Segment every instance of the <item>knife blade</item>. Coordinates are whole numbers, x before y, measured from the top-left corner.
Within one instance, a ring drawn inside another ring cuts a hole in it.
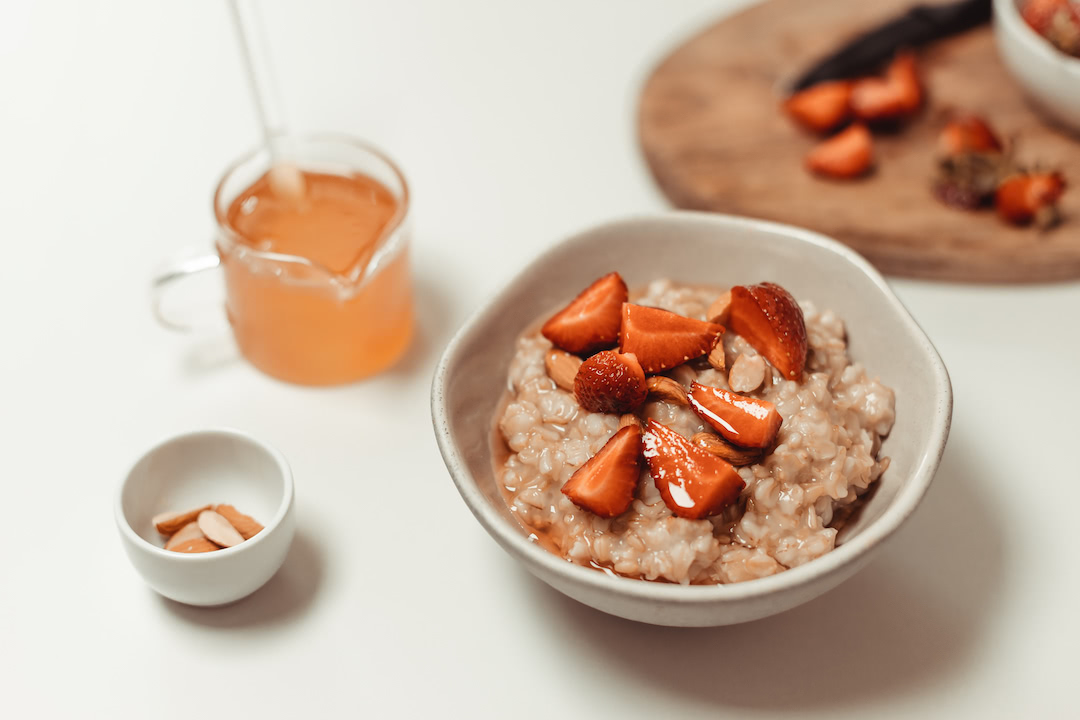
[[[877,27],[860,35],[838,50],[817,62],[800,76],[792,85],[792,91],[799,91],[822,81],[846,79],[870,73],[893,57],[898,50],[925,45],[946,37],[964,32],[989,21],[992,13],[992,0],[959,0],[944,4],[918,5]]]

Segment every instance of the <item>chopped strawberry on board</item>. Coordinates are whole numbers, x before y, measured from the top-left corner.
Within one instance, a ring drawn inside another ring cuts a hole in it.
[[[707,353],[713,348],[718,338],[724,331],[724,326],[682,316],[662,309],[626,303],[623,307],[619,339],[621,352],[634,354],[646,373],[653,374],[668,370]]]
[[[801,125],[815,132],[825,132],[835,128],[850,117],[850,100],[852,85],[851,81],[831,81],[816,84],[789,97],[783,105],[787,113]]]
[[[641,446],[642,432],[638,425],[629,425],[617,431],[599,452],[578,469],[564,485],[561,491],[578,507],[605,518],[614,518],[626,511],[631,504],[641,471]]]
[[[618,272],[613,272],[598,279],[575,298],[572,302],[549,319],[542,327],[541,333],[556,346],[568,352],[585,355],[613,346],[617,343],[621,321],[621,308],[628,298],[628,288]]]
[[[1003,145],[995,132],[981,117],[971,114],[966,114],[951,118],[939,135],[938,142],[938,148],[941,155],[948,156],[954,156],[969,152],[984,153],[1002,152]]]
[[[857,118],[867,121],[891,120],[914,114],[923,104],[923,88],[919,77],[915,55],[909,52],[898,53],[887,69],[884,78],[874,77],[863,78],[855,82],[852,89],[850,102],[852,111]]]
[[[720,458],[692,444],[680,434],[649,418],[643,436],[643,453],[653,480],[666,505],[676,516],[689,519],[701,519],[718,513],[736,501],[746,484],[733,467]]]
[[[1056,204],[1066,188],[1063,176],[1057,172],[1052,173],[1036,173],[1015,175],[1002,182],[998,187],[995,197],[995,205],[1001,217],[1012,224],[1027,224],[1033,221],[1042,227],[1049,227],[1059,220]]]
[[[782,418],[772,402],[742,395],[724,389],[703,385],[693,382],[688,397],[690,407],[720,435],[733,444],[746,448],[766,448],[773,444],[782,423]]]
[[[808,350],[805,322],[802,311],[795,299],[783,288],[773,283],[766,282],[761,284],[732,287],[730,328],[746,340],[788,379],[797,380],[801,378]]]
[[[630,353],[620,353],[613,351],[603,351],[585,360],[578,370],[574,380],[574,391],[581,407],[590,412],[623,414],[634,410],[645,401],[648,391],[644,372],[636,357]]]
[[[853,124],[843,131],[815,146],[805,158],[806,167],[816,174],[839,179],[851,179],[863,175],[871,168],[873,161],[873,147],[871,134],[863,124]]]

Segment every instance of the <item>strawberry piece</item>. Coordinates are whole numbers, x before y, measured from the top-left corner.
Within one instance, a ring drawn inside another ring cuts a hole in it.
[[[605,518],[613,518],[625,512],[630,506],[641,473],[641,428],[636,425],[629,425],[618,430],[598,452],[576,471],[564,485],[561,491],[578,507]]]
[[[1059,172],[1016,175],[1007,179],[998,186],[995,197],[995,202],[999,215],[1005,220],[1014,224],[1027,224],[1034,220],[1039,221],[1041,225],[1053,224],[1056,220],[1056,203],[1065,190],[1065,180]]]
[[[585,360],[578,370],[574,380],[574,391],[581,407],[590,412],[623,414],[632,411],[645,401],[648,391],[644,372],[636,357],[629,353],[624,354],[611,351],[603,351]]]
[[[872,137],[866,127],[860,124],[854,124],[831,138],[818,144],[805,158],[806,167],[814,173],[837,179],[849,179],[858,177],[864,174],[870,169],[873,159]]]
[[[755,285],[733,287],[732,294],[730,328],[746,340],[788,379],[797,380],[801,378],[807,355],[807,338],[804,316],[797,302],[785,289],[773,283],[766,282]]]
[[[733,444],[747,448],[766,448],[772,444],[782,424],[782,418],[772,402],[738,394],[730,391],[693,382],[688,397],[690,407],[719,434]]]
[[[939,135],[938,146],[940,154],[947,157],[951,157],[970,152],[984,153],[991,152],[999,152],[1004,148],[997,135],[983,119],[976,115],[961,115],[950,120]]]
[[[1068,0],[1026,0],[1020,9],[1020,15],[1031,28],[1041,35],[1045,34],[1049,28],[1056,14],[1061,11],[1070,12]]]
[[[681,316],[662,309],[625,303],[623,307],[621,328],[619,336],[621,352],[634,354],[646,373],[653,374],[673,368],[710,351],[724,331],[724,326]]]
[[[850,115],[850,100],[852,83],[847,81],[833,81],[820,83],[794,94],[785,101],[783,107],[798,123],[815,132],[825,132],[834,128],[846,120]]]
[[[679,518],[699,519],[716,514],[736,501],[746,484],[733,467],[720,458],[694,445],[677,433],[649,418],[643,436],[643,453],[655,484],[668,508]]]
[[[868,121],[890,120],[913,114],[921,107],[923,100],[923,89],[919,78],[915,56],[911,53],[899,53],[886,69],[885,78],[871,77],[863,78],[855,82],[852,88],[850,102],[852,112],[857,118]]]
[[[621,320],[621,308],[628,298],[628,288],[618,272],[613,272],[598,279],[575,298],[572,302],[549,319],[542,327],[541,333],[556,346],[568,352],[585,355],[614,346],[618,339]]]

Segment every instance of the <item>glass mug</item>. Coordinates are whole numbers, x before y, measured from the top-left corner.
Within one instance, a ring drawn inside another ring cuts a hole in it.
[[[173,329],[190,329],[168,318],[162,310],[161,297],[172,283],[191,274],[217,268],[224,270],[227,317],[241,353],[254,367],[278,379],[303,385],[332,385],[358,380],[387,368],[403,354],[412,337],[413,321],[412,285],[408,259],[409,190],[404,177],[394,163],[375,148],[345,136],[317,135],[281,139],[281,153],[262,147],[243,156],[227,169],[214,194],[214,210],[217,223],[216,253],[188,259],[157,278],[154,283],[154,311],[160,323]],[[303,255],[274,252],[260,246],[260,239],[245,237],[229,216],[233,203],[271,171],[273,158],[287,161],[304,172],[372,179],[396,200],[396,208],[376,238],[357,232],[353,265],[337,270]]]

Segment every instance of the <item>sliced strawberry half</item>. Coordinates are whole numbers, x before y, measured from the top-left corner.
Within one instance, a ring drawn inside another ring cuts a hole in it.
[[[619,337],[621,352],[634,354],[646,373],[655,374],[675,367],[709,352],[724,331],[724,326],[717,324],[685,317],[662,309],[625,303],[622,310],[622,322]]]
[[[943,129],[938,138],[938,148],[940,153],[945,156],[950,157],[970,152],[984,153],[989,152],[999,152],[1004,148],[997,135],[983,119],[976,115],[969,114],[955,117],[950,120]]]
[[[627,285],[616,271],[597,279],[568,305],[553,316],[542,326],[541,333],[556,346],[568,352],[584,355],[613,346],[617,343],[621,321],[621,308],[628,298]]]
[[[585,360],[578,370],[574,380],[574,391],[581,407],[590,412],[623,414],[632,411],[644,402],[648,393],[645,375],[641,365],[633,354],[616,352],[611,350],[598,353]]]
[[[873,77],[863,78],[854,83],[851,93],[850,103],[853,114],[861,120],[870,121],[892,120],[913,114],[920,108],[923,102],[923,91],[914,54],[905,52],[897,55],[887,68],[884,78]]]
[[[767,282],[754,285],[733,287],[732,292],[730,328],[744,338],[787,378],[793,380],[800,379],[805,365],[808,347],[804,316],[797,302],[785,289],[773,283]]]
[[[830,81],[816,84],[789,97],[784,103],[785,111],[801,125],[815,132],[825,132],[834,128],[850,117],[850,100],[852,83],[848,81]]]
[[[815,146],[805,158],[806,168],[817,174],[839,179],[852,179],[865,174],[873,165],[873,146],[871,134],[866,127],[860,124],[853,124],[843,131]]]
[[[679,518],[698,519],[714,515],[736,501],[745,484],[735,469],[727,462],[690,443],[685,437],[649,418],[643,434],[643,453],[654,482],[668,508]]]
[[[564,485],[561,491],[578,507],[605,518],[613,518],[625,512],[630,507],[641,470],[641,451],[642,431],[637,425],[629,425],[617,431],[599,452],[578,469]]]
[[[773,444],[782,423],[782,418],[773,403],[764,400],[742,395],[723,389],[694,383],[688,396],[690,407],[720,435],[733,444],[746,448],[766,448]]]
[[[1065,180],[1059,172],[1016,175],[1005,180],[998,186],[995,197],[995,205],[1000,216],[1007,221],[1014,224],[1026,224],[1035,221],[1043,225],[1053,224],[1056,220],[1056,203],[1065,190]]]

